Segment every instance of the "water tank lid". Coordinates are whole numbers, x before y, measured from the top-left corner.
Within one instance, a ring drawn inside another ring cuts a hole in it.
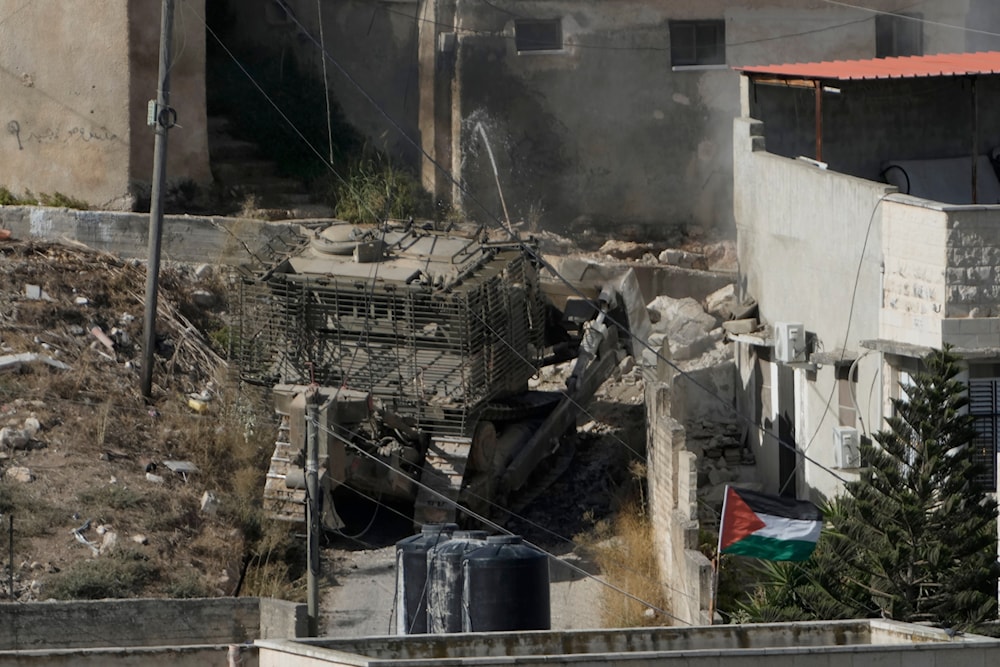
[[[498,535],[487,537],[487,544],[521,544],[523,540],[522,536],[514,535]]]
[[[484,530],[460,530],[453,533],[452,539],[459,540],[488,540],[488,533]]]
[[[458,525],[454,523],[443,523],[439,524],[425,524],[421,526],[421,534],[435,534],[445,532],[453,532],[458,529]]]

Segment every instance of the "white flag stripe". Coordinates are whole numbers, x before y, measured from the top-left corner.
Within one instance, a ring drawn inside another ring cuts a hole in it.
[[[766,525],[754,532],[754,536],[766,537],[784,540],[797,540],[814,542],[818,541],[822,527],[822,522],[781,517],[760,513],[756,514]]]

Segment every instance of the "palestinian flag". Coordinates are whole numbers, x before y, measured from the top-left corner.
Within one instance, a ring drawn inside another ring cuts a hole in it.
[[[724,498],[719,543],[719,553],[735,554],[769,560],[801,561],[809,558],[820,535],[823,519],[822,513],[813,503],[780,497],[727,486]]]

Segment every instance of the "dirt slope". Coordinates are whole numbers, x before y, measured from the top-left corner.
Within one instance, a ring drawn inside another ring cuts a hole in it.
[[[0,245],[0,409],[2,473],[0,504],[6,534],[14,521],[14,598],[21,600],[57,597],[230,594],[238,583],[243,548],[238,507],[229,493],[232,483],[226,477],[238,467],[221,454],[224,449],[235,448],[234,456],[247,460],[257,453],[237,434],[217,431],[221,425],[234,423],[231,415],[219,414],[223,402],[211,394],[226,375],[226,365],[199,331],[221,327],[223,282],[206,271],[199,276],[168,267],[162,271],[153,405],[145,405],[139,394],[145,268],[81,248],[47,244],[6,241]],[[191,463],[198,471],[181,474],[169,470],[166,461]],[[201,509],[204,492],[213,491],[222,505]],[[0,597],[9,597],[9,576],[3,576]],[[192,393],[205,393],[206,403],[188,403]],[[10,355],[31,355],[20,365],[11,363]]]

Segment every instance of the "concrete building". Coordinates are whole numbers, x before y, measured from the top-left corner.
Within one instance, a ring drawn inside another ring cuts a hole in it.
[[[0,157],[0,185],[19,195],[60,193],[86,202],[93,208],[131,210],[137,200],[148,196],[153,160],[153,130],[146,125],[147,101],[156,98],[160,23],[160,3],[134,0],[97,4],[80,0],[47,0],[27,4],[13,0],[0,0],[0,120],[4,127]],[[175,22],[175,64],[171,74],[172,106],[180,110],[178,127],[171,133],[168,170],[172,181],[212,182],[208,159],[204,71],[205,59],[205,25],[195,17],[204,14],[204,0],[186,1]]]
[[[903,12],[905,16],[890,16],[822,0],[758,0],[655,3],[639,0],[606,4],[568,0],[501,0],[484,4],[446,0],[397,0],[368,3],[319,3],[308,0],[247,0],[233,5],[228,32],[233,41],[275,49],[276,56],[308,64],[341,105],[348,120],[363,131],[373,145],[406,157],[410,165],[421,170],[424,185],[438,197],[458,203],[467,215],[485,221],[508,217],[566,234],[674,238],[681,226],[732,231],[732,118],[739,113],[738,80],[730,65],[957,51],[980,47],[961,28],[974,19],[978,28],[988,27],[994,16],[984,0],[882,0],[866,3],[874,10]],[[331,54],[324,73],[321,47]]]
[[[750,437],[766,491],[817,497],[835,494],[843,480],[856,477],[858,439],[879,430],[923,354],[949,343],[965,359],[980,458],[989,470],[982,483],[995,486],[1000,381],[1000,192],[994,158],[1000,142],[1000,52],[963,55],[749,67],[742,69],[743,114],[734,125],[735,210],[743,292],[758,301],[762,330],[736,338],[744,411],[763,427]],[[777,446],[775,436],[799,451]]]
[[[177,6],[171,89],[180,124],[170,135],[168,181],[211,184],[205,81],[206,58],[239,53],[241,45],[304,64],[372,145],[404,157],[436,196],[458,203],[469,216],[483,220],[510,218],[564,233],[673,238],[680,227],[732,230],[731,120],[738,112],[737,76],[729,67],[749,64],[901,54],[951,52],[993,46],[987,33],[999,13],[988,0],[877,0],[866,11],[826,0],[758,0],[661,3],[633,0],[612,5],[568,0],[501,0],[487,4],[445,0],[383,0],[373,3],[318,3],[307,0],[200,0]],[[129,209],[149,191],[153,137],[146,123],[146,101],[155,97],[160,3],[132,1],[97,10],[76,0],[19,5],[13,0],[0,0],[0,105],[8,150],[0,151],[0,184],[15,192],[60,192],[101,208]],[[219,35],[228,49],[205,49]],[[326,147],[302,145],[303,153]],[[332,56],[324,65],[322,48]]]

